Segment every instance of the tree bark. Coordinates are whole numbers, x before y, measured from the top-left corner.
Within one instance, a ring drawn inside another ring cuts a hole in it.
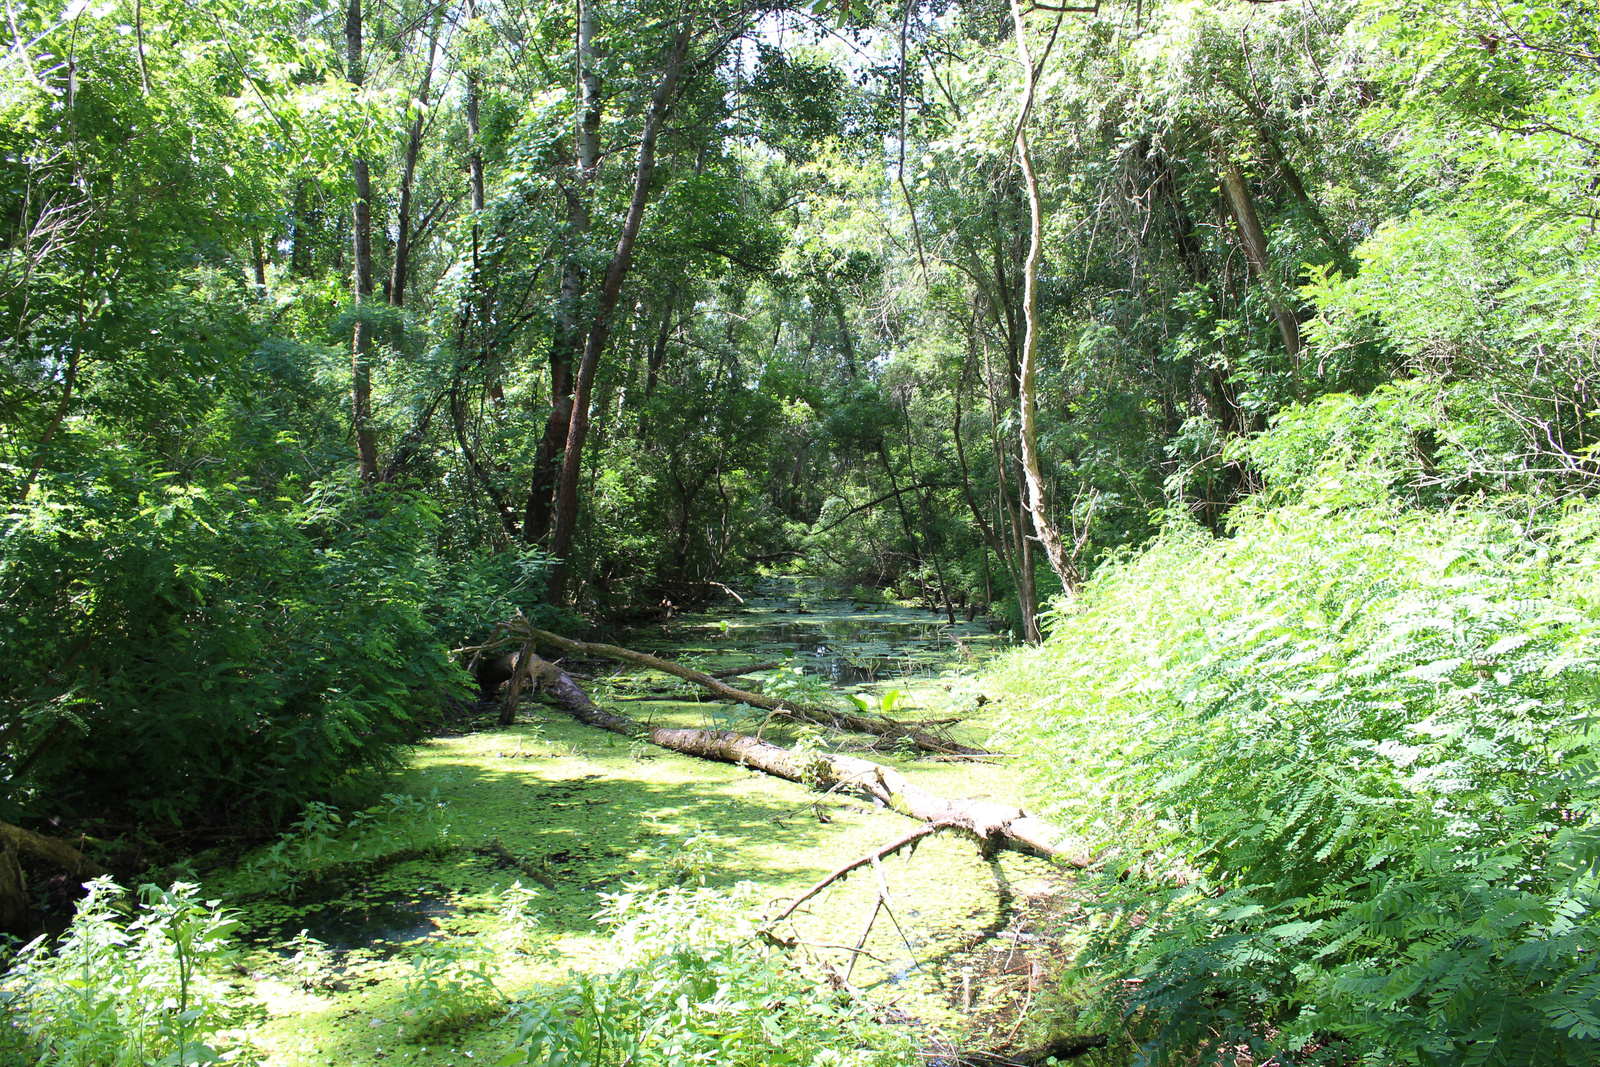
[[[577,165],[574,181],[564,189],[568,212],[567,229],[569,251],[563,262],[549,361],[551,380],[551,410],[536,451],[523,525],[523,542],[532,546],[550,534],[563,469],[559,463],[571,432],[571,419],[574,408],[574,364],[578,362],[587,333],[582,318],[582,305],[587,289],[587,271],[576,251],[591,227],[588,197],[599,166],[599,132],[602,116],[601,79],[595,64],[595,38],[597,20],[592,0],[579,0],[576,50],[578,55],[577,108],[574,131]]]
[[[996,802],[946,798],[918,789],[894,768],[849,756],[794,751],[733,731],[649,727],[595,705],[575,682],[556,666],[531,656],[527,668],[546,694],[581,722],[630,738],[642,738],[657,746],[698,758],[736,764],[819,789],[858,795],[921,822],[961,827],[989,845],[1039,854],[1081,869],[1091,865],[1093,858],[1062,844],[1063,831],[1014,806]]]
[[[397,307],[404,307],[412,242],[413,180],[422,142],[426,107],[430,91],[438,39],[438,17],[443,13],[440,7],[430,38],[427,63],[418,92],[417,101],[420,107],[412,123],[402,163],[397,225],[397,235],[389,287],[389,303]]]
[[[1032,56],[1026,41],[1026,23],[1020,0],[1011,0],[1017,51],[1024,75],[1024,89],[1019,111],[1015,144],[1025,181],[1030,209],[1030,246],[1024,269],[1024,304],[1025,333],[1018,376],[1024,507],[1031,517],[1034,530],[1052,568],[1070,593],[1081,587],[1082,577],[1074,556],[1068,556],[1059,530],[1052,519],[1037,448],[1036,376],[1040,328],[1038,312],[1037,281],[1043,246],[1043,210],[1026,131],[1035,94],[1035,75]]]
[[[961,488],[970,513],[986,545],[1000,557],[1014,586],[1019,585],[1016,569],[999,534],[985,517],[972,490],[962,434],[962,408],[959,382],[954,394],[955,406],[955,417],[953,434],[961,477]]]
[[[633,252],[649,199],[655,165],[657,137],[676,94],[678,79],[691,39],[687,23],[676,31],[664,71],[646,116],[638,154],[633,191],[617,246],[605,276],[574,387],[549,552],[554,560],[548,577],[547,602],[558,605],[564,601],[567,559],[576,527],[582,456],[588,429],[588,408],[594,377],[609,336],[611,318],[632,263]]]
[[[377,479],[378,465],[375,436],[371,421],[371,331],[362,320],[364,306],[371,302],[374,290],[371,244],[371,191],[369,162],[358,156],[351,164],[356,193],[353,211],[354,296],[356,312],[352,341],[352,423],[356,440],[359,471],[363,482],[372,483]],[[345,30],[346,34],[349,82],[358,90],[364,85],[362,0],[349,0]]]
[[[468,159],[471,208],[474,213],[483,212],[485,205],[484,165],[482,157],[480,119],[481,77],[476,65],[468,65],[466,72],[466,114],[468,134]],[[466,0],[463,22],[469,25],[476,16],[476,0]],[[479,231],[476,222],[473,230]]]
[[[1302,347],[1297,321],[1292,311],[1284,306],[1278,298],[1276,281],[1271,274],[1265,235],[1255,210],[1247,182],[1238,164],[1230,162],[1224,167],[1219,183],[1240,231],[1241,243],[1252,271],[1266,290],[1269,302],[1277,322],[1286,353],[1290,360],[1298,362]]]
[[[97,877],[104,873],[103,869],[91,861],[76,849],[58,840],[40,835],[8,823],[0,822],[0,930],[19,934],[26,929],[29,909],[25,878],[19,862],[20,853],[25,852],[65,870],[69,876],[79,880]]]

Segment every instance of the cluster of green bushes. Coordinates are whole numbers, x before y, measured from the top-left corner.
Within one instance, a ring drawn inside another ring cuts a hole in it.
[[[0,817],[13,820],[46,804],[53,812],[183,824],[201,816],[227,826],[288,816],[310,799],[356,800],[355,777],[396,767],[400,749],[437,718],[447,697],[465,695],[465,676],[448,649],[506,606],[505,592],[538,577],[540,560],[511,555],[452,563],[436,551],[437,508],[421,495],[401,491],[371,492],[346,482],[318,485],[303,502],[264,500],[232,485],[203,485],[116,464],[113,455],[99,468],[59,477],[47,473],[6,516],[0,551],[0,712],[11,762]]]
[[[1600,666],[1600,508],[1591,503],[1529,511],[1526,501],[1423,511],[1397,502],[1368,473],[1326,465],[1288,502],[1242,508],[1225,540],[1179,522],[1144,552],[1104,567],[1080,599],[1061,607],[1046,647],[1014,657],[998,676],[1017,691],[1011,733],[1041,754],[1037,769],[1056,816],[1111,857],[1083,973],[1102,985],[1108,1016],[1126,1025],[1153,1063],[1224,1057],[1243,1045],[1258,1062],[1273,1054],[1306,1061],[1455,1064],[1591,1062],[1599,1033],[1600,778],[1593,732]]]
[[[534,893],[516,884],[507,891],[495,938],[424,941],[415,948],[403,1002],[409,1040],[422,1043],[455,1028],[496,1019],[511,1023],[500,1067],[527,1063],[675,1067],[706,1063],[808,1067],[903,1067],[915,1059],[908,1039],[875,1023],[866,1006],[805,974],[786,954],[763,945],[749,920],[750,893],[697,887],[634,891],[609,897],[599,918],[612,930],[615,969],[579,975],[513,1004],[497,985],[499,952],[536,953]],[[255,1063],[262,1057],[245,1032],[249,1011],[226,978],[233,952],[229,939],[238,924],[190,883],[143,887],[138,908],[129,908],[121,889],[105,878],[96,880],[54,952],[42,938],[25,947],[0,981],[0,1063],[109,1064]],[[325,948],[302,932],[287,967],[313,986],[329,963]]]

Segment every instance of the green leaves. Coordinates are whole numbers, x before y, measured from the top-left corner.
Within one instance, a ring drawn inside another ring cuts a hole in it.
[[[625,966],[606,974],[573,974],[569,983],[541,992],[516,1009],[517,1037],[500,1064],[672,1067],[711,1063],[753,1067],[770,1064],[865,1067],[895,1067],[916,1059],[907,1044],[871,1021],[867,1008],[806,975],[785,955],[765,947],[751,923],[745,886],[731,892],[702,888],[673,888],[608,895],[599,919],[613,928],[612,944]]]
[[[88,883],[88,895],[79,903],[72,923],[53,950],[42,936],[23,948],[4,979],[8,994],[7,1031],[15,1024],[28,1035],[27,1053],[41,1062],[96,1064],[117,1067],[213,1062],[225,1055],[248,1062],[251,1047],[239,1042],[237,1028],[244,1013],[222,971],[230,949],[229,938],[239,924],[220,911],[217,901],[201,901],[197,884],[176,883],[169,889],[145,885],[134,920],[125,923],[120,913],[127,910],[121,889],[105,876]]]
[[[1140,558],[1104,569],[1012,683],[1056,693],[1041,722],[1015,721],[1016,734],[1074,758],[1041,768],[1059,810],[1084,834],[1121,850],[1129,880],[1103,883],[1104,931],[1083,965],[1143,979],[1110,1008],[1129,1020],[1156,1062],[1202,1047],[1248,1044],[1263,1056],[1327,1041],[1393,1062],[1520,1063],[1537,1047],[1546,1062],[1589,1062],[1579,1004],[1593,979],[1591,955],[1600,933],[1595,821],[1600,789],[1589,722],[1600,662],[1590,595],[1592,509],[1579,508],[1542,542],[1486,511],[1423,515],[1389,505],[1329,507],[1317,497],[1297,507],[1258,508],[1240,517],[1233,538],[1214,542],[1174,529]]]

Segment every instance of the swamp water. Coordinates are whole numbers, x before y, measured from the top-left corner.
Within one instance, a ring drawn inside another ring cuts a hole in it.
[[[515,880],[538,891],[537,951],[492,955],[496,986],[513,999],[528,997],[572,971],[614,966],[595,916],[608,894],[679,883],[729,888],[748,881],[755,904],[791,899],[829,871],[905,833],[911,822],[852,798],[824,795],[740,767],[695,760],[584,727],[553,707],[525,701],[516,725],[424,742],[398,788],[418,797],[437,793],[450,827],[436,853],[353,873],[322,888],[238,898],[249,990],[266,1008],[255,1035],[270,1064],[496,1061],[511,1029],[488,1023],[415,1041],[407,1036],[404,991],[430,953],[487,950],[501,929],[502,896]],[[1049,862],[1004,851],[985,860],[967,839],[941,834],[881,865],[896,923],[883,914],[873,924],[851,981],[923,1033],[1010,1028],[1021,1002],[1040,995],[1053,961],[1049,928],[1062,914],[1065,879]],[[962,740],[983,741],[982,700],[972,669],[1006,643],[982,627],[889,605],[826,600],[813,588],[784,580],[717,613],[692,614],[618,636],[617,642],[711,670],[787,658],[788,669],[733,682],[789,685],[858,693],[879,708],[897,690],[901,717],[968,720],[953,729]],[[603,662],[568,664],[596,700],[638,720],[674,726],[759,728],[676,679]],[[878,881],[869,867],[811,900],[792,920],[792,932],[812,946],[855,945],[877,901]],[[870,758],[894,764],[920,787],[947,795],[1026,802],[1004,760],[984,764],[917,761],[881,751]],[[769,722],[763,735],[781,745],[797,742],[794,730]],[[325,947],[285,946],[301,929]],[[810,950],[844,967],[847,954],[821,947]],[[856,746],[854,738],[811,739],[812,744]]]

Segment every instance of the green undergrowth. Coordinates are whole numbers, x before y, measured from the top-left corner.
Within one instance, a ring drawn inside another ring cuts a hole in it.
[[[311,805],[281,837],[211,877],[200,898],[218,901],[234,946],[196,963],[231,1005],[252,1011],[208,1047],[234,1061],[289,1065],[427,1063],[679,1064],[696,1063],[903,1064],[930,1032],[956,1035],[990,1024],[1017,1033],[1018,981],[973,965],[992,943],[1018,937],[1019,901],[1049,898],[1058,873],[1046,862],[1007,853],[984,857],[965,838],[939,836],[881,864],[894,915],[874,922],[846,997],[825,980],[830,966],[841,972],[878,899],[871,869],[822,893],[783,926],[801,947],[781,953],[752,935],[755,922],[831,870],[905,832],[903,818],[852,798],[818,793],[743,768],[694,760],[582,726],[554,708],[526,702],[519,725],[424,742],[386,796],[363,809]],[[585,682],[598,699],[642,722],[712,728],[738,712],[691,695],[661,697],[662,677]],[[955,717],[978,707],[969,677],[930,672],[856,688],[863,701],[898,715]],[[1015,800],[1010,766],[920,762],[894,752],[880,755],[929,791]],[[42,1003],[15,974],[7,985],[14,1009],[38,1015]],[[781,744],[833,744],[773,722],[763,735]],[[749,660],[750,652],[679,651],[713,668]],[[168,1004],[140,1010],[158,1029],[175,1019]],[[136,975],[155,957],[119,957]],[[987,724],[973,721],[958,728],[976,738]]]
[[[1529,509],[1418,511],[1388,500],[1353,478],[1328,480],[1295,504],[1247,507],[1226,539],[1178,524],[1142,553],[1110,564],[1054,619],[1048,644],[996,664],[987,679],[1005,690],[1011,743],[1025,751],[1048,812],[1111,856],[1096,906],[1097,928],[1076,980],[1101,992],[1101,1018],[1127,1028],[1151,1063],[1224,1061],[1246,1048],[1254,1061],[1447,1064],[1594,1063],[1600,1043],[1600,977],[1596,971],[1600,787],[1592,732],[1600,686],[1600,510],[1581,504],[1550,520]]]

